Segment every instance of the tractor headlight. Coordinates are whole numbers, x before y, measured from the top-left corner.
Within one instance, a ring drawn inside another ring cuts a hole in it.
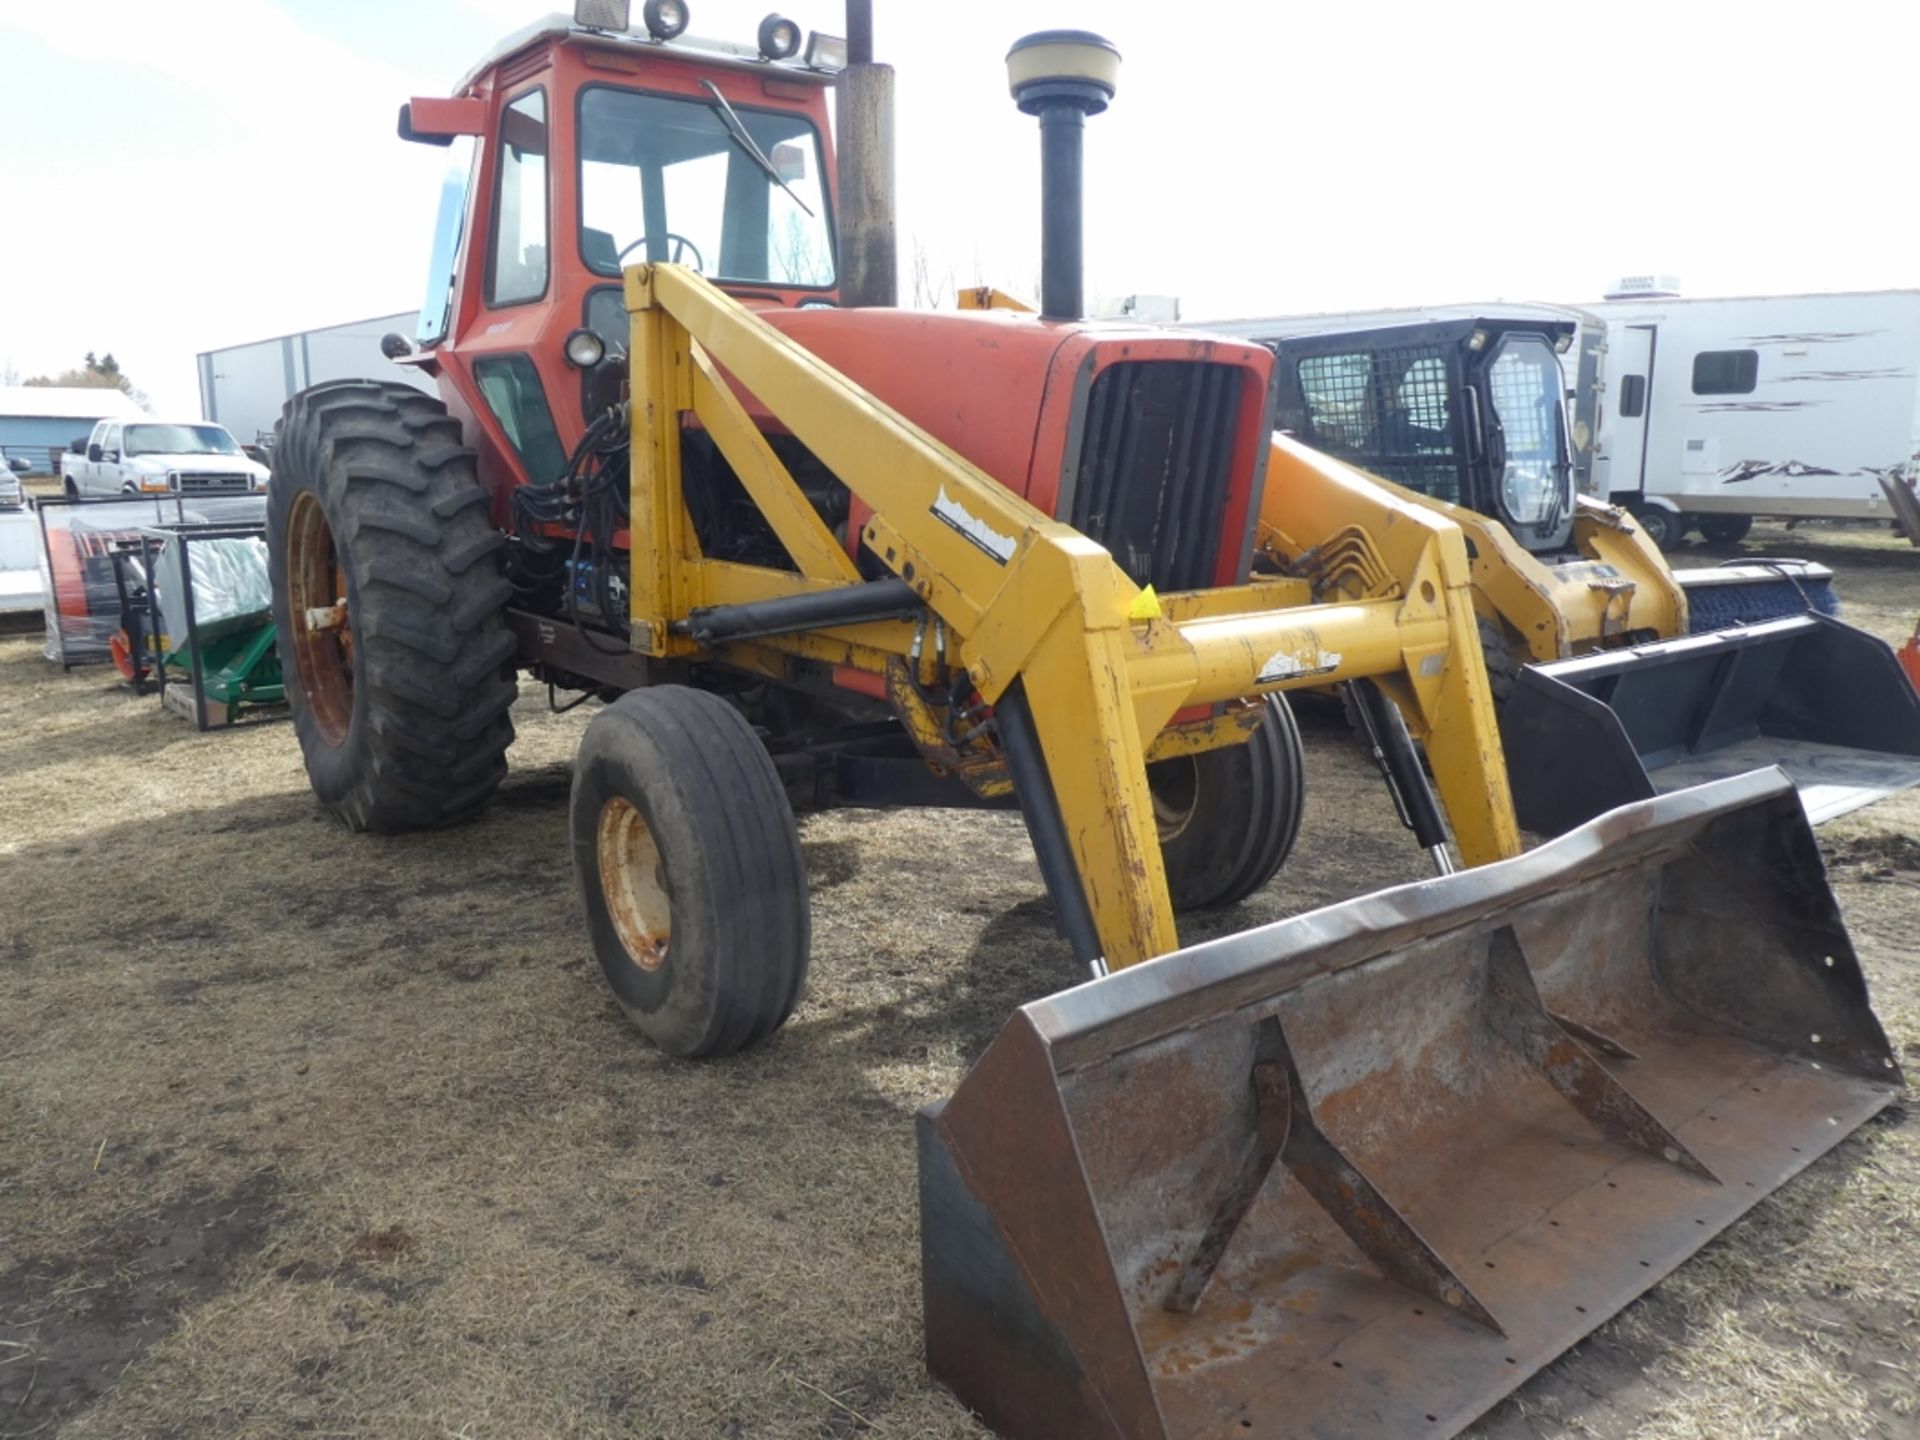
[[[583,327],[574,330],[568,334],[564,342],[564,354],[569,363],[579,369],[590,369],[598,364],[605,356],[606,348],[604,341],[593,330]]]
[[[845,71],[848,63],[847,39],[814,31],[809,37],[805,58],[806,63],[810,68],[835,73]]]
[[[684,0],[646,0],[643,9],[643,21],[650,37],[661,42],[672,39],[685,31],[690,19],[690,13]]]
[[[769,14],[760,24],[758,32],[758,46],[763,57],[770,60],[787,60],[798,52],[802,38],[800,28],[795,22],[777,14]]]
[[[575,24],[588,29],[617,32],[626,32],[630,21],[630,0],[575,0],[574,11]]]

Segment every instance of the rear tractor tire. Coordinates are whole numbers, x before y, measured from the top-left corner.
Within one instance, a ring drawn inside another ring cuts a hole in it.
[[[1283,865],[1298,835],[1304,796],[1304,752],[1296,722],[1284,697],[1268,695],[1264,720],[1246,743],[1156,762],[1147,771],[1171,899],[1176,911],[1211,909],[1234,904],[1265,887]]]
[[[1520,671],[1526,662],[1517,655],[1503,625],[1483,616],[1477,619],[1477,627],[1490,689],[1496,706],[1504,705],[1518,680]]]
[[[394,833],[458,823],[479,814],[503,779],[511,740],[515,645],[502,613],[512,590],[499,572],[497,554],[504,540],[488,521],[488,494],[477,481],[474,456],[441,402],[403,384],[349,380],[323,385],[292,397],[280,422],[266,510],[273,611],[292,716],[314,793],[354,830]]]
[[[773,1034],[794,1012],[804,988],[810,948],[810,897],[794,817],[774,762],[746,720],[731,704],[703,690],[663,685],[630,692],[600,711],[586,730],[575,761],[570,810],[571,849],[595,954],[621,1006],[639,1029],[670,1055],[686,1058],[719,1057],[745,1049]]]

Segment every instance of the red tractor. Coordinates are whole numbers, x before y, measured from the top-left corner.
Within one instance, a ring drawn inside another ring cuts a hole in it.
[[[622,267],[676,265],[696,274],[1019,497],[1104,543],[1135,582],[1173,593],[1234,584],[1250,572],[1253,508],[1268,449],[1270,357],[1258,347],[999,315],[842,308],[836,280],[836,182],[828,128],[833,42],[771,17],[752,46],[684,39],[685,6],[656,3],[632,31],[550,21],[510,37],[445,100],[415,99],[400,116],[405,139],[472,146],[471,166],[448,183],[434,255],[435,294],[414,348],[390,336],[389,352],[436,378],[440,400],[398,382],[335,382],[294,397],[279,427],[269,526],[294,718],[315,792],[353,828],[387,832],[459,822],[481,811],[505,775],[518,668],[559,689],[631,698],[597,725],[583,764],[624,716],[650,735],[667,773],[684,774],[716,746],[736,774],[685,807],[597,804],[575,833],[597,947],[621,997],[656,1041],[686,1054],[738,1049],[779,1025],[797,999],[807,951],[804,882],[784,793],[805,804],[1009,803],[1007,768],[983,699],[956,657],[962,635],[928,611],[866,539],[873,509],[765,404],[744,392],[755,430],[839,552],[849,585],[807,621],[810,633],[887,622],[923,655],[912,678],[940,725],[938,766],[902,723],[884,667],[788,655],[775,676],[747,652],[717,653],[719,641],[790,632],[784,617],[757,624],[744,596],[693,638],[636,629],[633,558],[672,543],[630,511],[633,435],[647,420],[624,409],[634,342]],[[1288,852],[1299,817],[1299,744],[1279,698],[1238,712],[1219,749],[1196,746],[1156,767],[1155,801],[1176,905],[1224,904],[1266,883]],[[692,551],[734,575],[805,568],[691,405],[674,428]],[[678,957],[750,953],[766,984],[695,979],[690,1009],[666,998],[668,928]],[[636,854],[664,849],[673,902],[629,877]],[[749,800],[771,817],[749,837],[709,833]],[[739,875],[697,876],[675,848],[738,866]],[[683,629],[712,588],[667,607]]]

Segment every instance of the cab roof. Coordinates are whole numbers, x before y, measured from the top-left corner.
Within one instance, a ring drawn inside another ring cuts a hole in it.
[[[657,41],[643,31],[612,32],[581,27],[569,15],[555,12],[516,31],[501,40],[469,70],[454,89],[455,96],[467,94],[483,74],[524,51],[550,39],[705,67],[737,70],[766,75],[773,74],[798,83],[826,86],[834,83],[839,71],[810,66],[798,57],[782,61],[766,60],[752,43],[706,38],[684,34],[667,41]]]

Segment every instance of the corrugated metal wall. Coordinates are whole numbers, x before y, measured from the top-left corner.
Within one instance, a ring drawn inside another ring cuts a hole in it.
[[[298,391],[328,380],[366,378],[401,381],[433,394],[433,382],[411,367],[396,365],[380,352],[380,338],[391,331],[411,337],[418,317],[410,311],[201,353],[198,358],[202,407],[206,417],[223,425],[243,444],[267,443],[286,399]]]
[[[53,455],[65,449],[71,440],[89,435],[95,423],[95,419],[0,416],[0,448],[10,458],[25,458],[30,464],[35,474],[54,474]]]

